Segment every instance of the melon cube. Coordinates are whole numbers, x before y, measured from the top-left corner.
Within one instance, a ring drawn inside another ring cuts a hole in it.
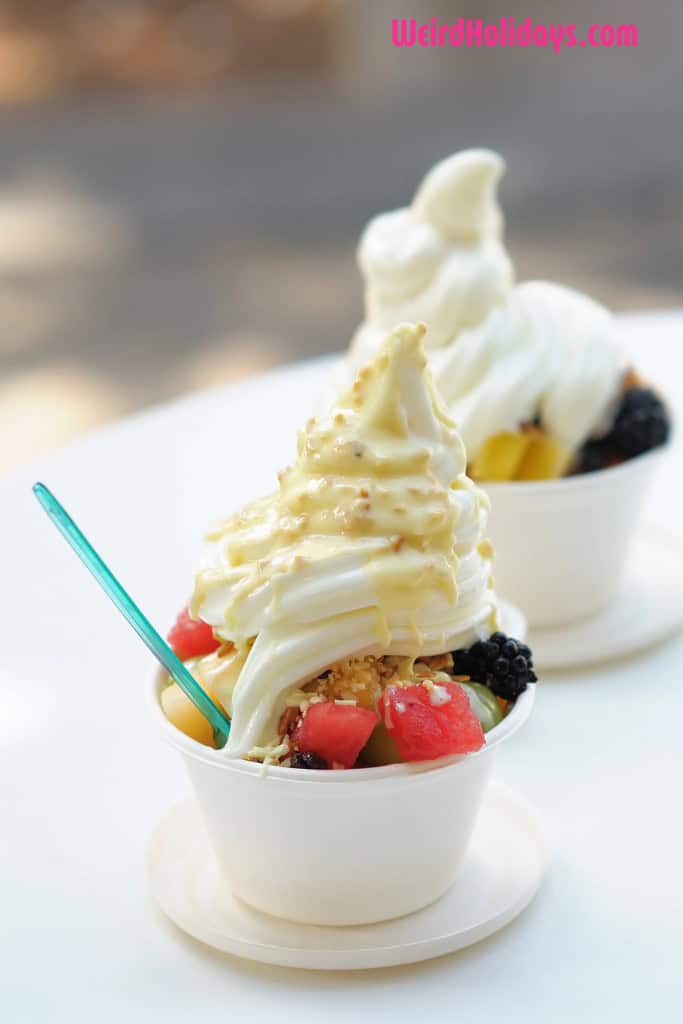
[[[176,683],[172,683],[161,693],[161,702],[163,710],[168,720],[186,735],[204,745],[215,747],[212,727],[207,720],[183,692]]]

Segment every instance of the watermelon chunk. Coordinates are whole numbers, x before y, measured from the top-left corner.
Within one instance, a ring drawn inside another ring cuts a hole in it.
[[[179,614],[174,625],[167,635],[167,639],[174,652],[181,661],[211,653],[219,647],[222,641],[215,639],[211,626],[201,620],[196,621],[190,617],[189,608],[184,608]]]
[[[420,684],[404,687],[393,684],[386,688],[379,702],[378,709],[383,722],[395,742],[402,760],[410,762],[429,760],[448,755],[468,753],[480,749],[485,742],[482,727],[472,709],[467,694],[457,683],[440,683],[432,689]]]
[[[361,750],[365,745],[378,721],[376,712],[359,706],[336,704],[332,702],[312,703],[292,735],[292,743],[298,750],[313,753],[324,759],[330,767],[353,768]]]

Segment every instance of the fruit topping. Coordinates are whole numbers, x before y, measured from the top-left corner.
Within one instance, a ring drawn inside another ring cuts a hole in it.
[[[571,459],[571,450],[552,437],[533,427],[529,433],[530,443],[516,471],[514,479],[527,481],[556,479],[564,475]]]
[[[401,757],[394,739],[387,729],[384,723],[380,720],[374,729],[368,741],[362,750],[359,759],[359,766],[367,767],[388,765],[401,762]]]
[[[479,683],[463,682],[459,684],[469,697],[471,706],[481,725],[485,734],[501,722],[504,716],[504,712],[500,701],[486,685]]]
[[[477,641],[468,650],[460,649],[453,652],[454,674],[469,676],[472,681],[485,684],[494,694],[508,701],[514,701],[526,688],[528,684],[536,682],[537,678],[533,668],[532,654],[528,646],[513,639],[498,630],[486,640]]]
[[[318,755],[310,751],[297,751],[291,756],[290,764],[292,768],[314,770],[322,770],[327,769],[328,765],[324,759]]]
[[[499,482],[515,479],[519,468],[531,442],[530,436],[522,432],[516,433],[506,431],[493,435],[487,439],[481,451],[473,461],[470,467],[470,473],[474,479],[485,481]]]
[[[591,472],[606,468],[643,453],[666,442],[670,433],[670,418],[665,405],[653,390],[642,386],[633,386],[625,390],[611,431],[604,438],[588,440],[579,451],[574,472],[580,473]]]
[[[174,625],[167,635],[167,639],[174,652],[181,661],[212,653],[221,645],[221,641],[215,638],[211,626],[200,620],[195,620],[190,617],[189,608],[184,608],[179,614]]]
[[[383,723],[394,741],[402,760],[411,762],[430,760],[452,754],[463,754],[480,749],[484,742],[484,735],[478,719],[472,710],[469,697],[459,684],[446,682],[430,687],[420,684],[405,686],[392,684],[385,689],[378,707]]]
[[[579,451],[575,469],[575,473],[585,473],[592,472],[606,468],[620,461],[616,455],[614,448],[607,439],[587,441]]]
[[[292,745],[296,750],[314,754],[320,757],[331,767],[353,768],[361,750],[367,742],[378,720],[376,712],[355,705],[335,703],[327,701],[311,704],[297,727],[292,734]]]
[[[519,432],[501,432],[488,438],[479,454],[471,463],[470,472],[474,479],[495,482],[515,480],[542,480],[559,478],[566,472],[571,456],[571,451],[534,424],[524,424]]]
[[[169,721],[180,731],[197,742],[214,748],[215,744],[212,727],[207,720],[177,685],[173,683],[165,688],[161,694],[161,702],[164,713]]]
[[[643,387],[634,387],[625,391],[610,436],[615,447],[626,457],[632,457],[643,453],[666,442],[670,432],[670,421],[666,407],[654,391]]]

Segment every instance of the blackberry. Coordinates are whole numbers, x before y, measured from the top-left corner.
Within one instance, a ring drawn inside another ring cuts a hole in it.
[[[528,683],[535,683],[537,679],[533,666],[533,658],[528,646],[498,631],[485,640],[476,641],[468,650],[460,649],[453,652],[453,675],[468,675],[474,681],[487,685],[494,694],[509,701],[514,701],[527,687]]]
[[[290,763],[292,768],[315,770],[320,770],[327,769],[328,766],[324,759],[312,752],[308,751],[297,751],[291,756]]]
[[[575,472],[580,473],[592,472],[606,468],[614,462],[615,454],[614,448],[607,439],[587,441],[579,451]]]
[[[643,453],[666,442],[670,432],[670,422],[668,412],[664,404],[654,391],[648,388],[634,387],[625,391],[609,438],[623,457],[629,458]]]

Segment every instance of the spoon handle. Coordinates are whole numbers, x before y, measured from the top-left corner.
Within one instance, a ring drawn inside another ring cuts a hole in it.
[[[58,500],[44,484],[36,483],[33,487],[34,494],[54,524],[114,604],[153,654],[186,695],[212,726],[217,747],[224,747],[230,730],[230,721],[202,688],[141,611]]]

